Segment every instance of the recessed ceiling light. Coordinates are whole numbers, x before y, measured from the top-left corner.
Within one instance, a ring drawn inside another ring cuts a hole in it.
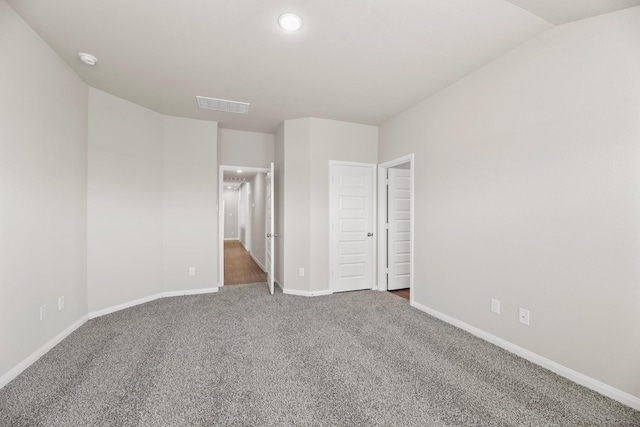
[[[82,62],[86,65],[93,66],[98,62],[98,59],[94,56],[90,54],[86,53],[79,53],[78,55],[81,61]]]
[[[280,15],[278,19],[278,23],[283,30],[290,32],[294,32],[298,30],[302,27],[302,19],[297,15],[293,13],[285,13]]]
[[[244,171],[240,170],[236,170],[237,173],[241,173]]]

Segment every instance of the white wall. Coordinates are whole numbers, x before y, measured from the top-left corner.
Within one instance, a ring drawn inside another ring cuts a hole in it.
[[[640,167],[640,7],[557,27],[536,38],[384,124],[380,131],[380,163],[415,151],[415,301],[467,323],[639,398],[640,392]],[[518,324],[517,313],[519,306],[531,310],[531,326]],[[502,314],[498,317],[489,311],[490,297],[502,300]]]
[[[4,1],[0,0],[0,133],[0,344],[0,379],[15,366],[87,314],[86,266],[86,164],[87,142],[87,87],[49,47]],[[46,305],[47,317],[42,321],[38,320],[40,305]],[[58,296],[64,296],[65,304],[63,311],[57,311]]]
[[[250,237],[251,229],[251,213],[250,211],[251,183],[243,183],[239,188],[239,204],[238,221],[239,239],[246,249],[251,247]]]
[[[238,239],[238,224],[239,202],[239,191],[235,189],[229,189],[225,187],[223,192],[224,208],[224,239],[227,240],[233,239],[234,240]]]
[[[333,160],[369,163],[377,163],[378,127],[314,118],[286,120],[284,126],[284,167],[286,174],[284,181],[284,211],[286,215],[283,232],[281,236],[284,240],[284,288],[290,290],[308,292],[329,291],[329,223],[330,219],[329,204],[329,161]],[[299,268],[305,268],[305,277],[299,276]]]
[[[89,311],[93,312],[161,293],[216,288],[217,281],[217,123],[165,116],[92,88],[89,97],[88,250],[88,277]],[[188,275],[190,266],[196,268],[195,276]]]
[[[283,149],[284,157],[284,176],[282,177],[284,186],[284,206],[282,211],[285,215],[283,224],[279,237],[283,243],[283,257],[282,284],[285,289],[305,291],[309,291],[309,274],[301,278],[298,273],[299,267],[309,270],[310,243],[310,163],[310,136],[311,118],[288,120],[284,121],[284,145]]]
[[[163,259],[162,263],[163,279],[163,291],[180,291],[217,288],[218,279],[217,259],[218,255],[217,201],[217,122],[211,122],[164,116],[163,189]],[[196,276],[188,276],[189,267],[195,267]]]
[[[270,168],[270,163],[274,161],[274,146],[275,136],[271,134],[224,129],[220,128],[218,132],[218,159],[220,165],[228,165],[249,167],[266,168]]]
[[[159,293],[162,288],[162,215],[163,118],[160,114],[91,87],[89,94],[88,219],[88,292],[90,312]]]
[[[0,383],[9,380],[37,355],[82,322],[88,313],[169,291],[198,290],[217,286],[217,123],[167,117],[95,89],[89,89],[4,1],[0,0],[0,52],[3,77],[0,81],[0,153],[0,257],[3,261],[0,270]],[[47,305],[45,321],[39,321],[39,307]],[[59,296],[64,296],[64,310],[57,310]],[[196,276],[186,277],[190,266],[196,266]]]
[[[363,163],[377,163],[378,138],[378,127],[372,126],[311,118],[310,169],[310,237],[311,241],[309,266],[310,286],[310,291],[328,290],[330,281],[329,239],[330,233],[330,173],[329,160],[358,162]]]

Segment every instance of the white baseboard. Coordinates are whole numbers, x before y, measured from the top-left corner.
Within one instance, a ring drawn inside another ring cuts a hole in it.
[[[536,364],[572,381],[613,399],[634,409],[640,410],[640,398],[615,388],[602,382],[587,376],[530,351],[478,328],[426,306],[413,301],[412,306],[443,321],[459,328]]]
[[[21,362],[1,377],[0,378],[0,388],[2,388],[26,369],[70,334],[84,324],[88,319],[92,319],[161,298],[212,293],[218,292],[218,287],[213,288],[205,288],[201,289],[165,292],[153,295],[92,312],[78,320]]]
[[[167,292],[163,292],[161,295],[165,297],[186,296],[193,295],[205,294],[218,292],[218,287],[212,288],[206,288],[191,290],[173,291]]]
[[[284,289],[283,285],[276,280],[274,278],[274,282],[283,292],[284,294]]]
[[[194,295],[219,292],[216,286],[215,288],[206,288],[191,290],[172,291],[164,292],[153,295],[135,300],[130,301],[93,312],[89,313],[88,317],[91,319],[98,317],[118,311],[155,300],[160,298],[180,296]]]
[[[225,241],[239,241],[239,238],[224,238]]]
[[[0,378],[0,390],[35,362],[69,335],[84,324],[88,320],[88,316],[83,316],[48,342],[26,358],[16,366],[6,373]]]
[[[95,318],[128,308],[155,300],[163,297],[163,293],[160,293],[130,301],[110,307],[102,309],[92,312],[88,314],[89,319]]]
[[[333,292],[329,290],[315,291],[306,291],[291,289],[284,289],[283,287],[283,293],[285,294],[292,295],[309,297],[320,296],[324,296],[333,294]]]
[[[263,271],[264,272],[266,272],[266,267],[252,254],[254,253],[249,252],[249,253],[252,258],[256,263]]]

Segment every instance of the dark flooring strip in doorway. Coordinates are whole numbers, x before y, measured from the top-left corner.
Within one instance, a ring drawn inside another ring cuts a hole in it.
[[[236,240],[224,241],[224,284],[227,285],[251,283],[257,283],[266,282],[267,279],[266,274],[253,259],[250,254],[239,241]]]
[[[393,294],[401,297],[407,300],[410,300],[410,288],[405,288],[407,289],[403,289],[388,291]]]

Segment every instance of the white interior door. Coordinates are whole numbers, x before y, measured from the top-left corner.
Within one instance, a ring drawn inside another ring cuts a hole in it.
[[[388,168],[388,195],[387,199],[388,231],[387,245],[388,269],[387,290],[403,289],[410,287],[410,218],[410,191],[411,185],[410,170]]]
[[[374,191],[375,171],[375,165],[361,164],[349,164],[331,163],[331,291],[338,292],[366,289],[372,289],[374,285],[374,251],[375,195]]]
[[[265,257],[267,272],[267,280],[270,293],[274,295],[274,267],[275,263],[274,258],[274,243],[276,235],[274,227],[274,173],[274,164],[271,162],[270,170],[265,179],[265,185],[266,189],[265,194],[265,218],[266,240]]]

